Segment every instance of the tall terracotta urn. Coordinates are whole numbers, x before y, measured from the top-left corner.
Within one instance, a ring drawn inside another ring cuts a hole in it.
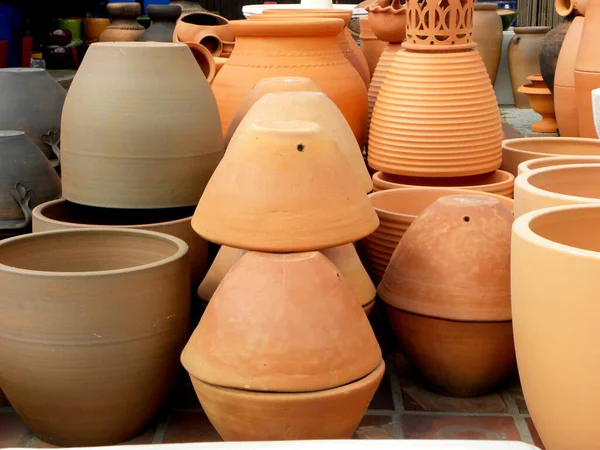
[[[498,7],[496,3],[475,3],[473,19],[473,40],[477,45],[477,49],[485,65],[492,84],[494,86],[499,67],[502,50],[503,31],[502,20],[497,13]]]
[[[110,25],[105,29],[99,37],[99,42],[114,42],[135,41],[145,30],[144,26],[137,22],[137,18],[142,12],[141,5],[136,2],[131,3],[109,3],[107,6],[107,13],[112,20]]]
[[[550,91],[554,93],[555,78],[559,55],[566,36],[572,23],[572,19],[565,19],[549,31],[546,35],[541,46],[539,59],[540,61],[540,73],[543,78],[544,82]]]
[[[373,77],[377,65],[379,61],[379,59],[387,44],[386,42],[379,39],[372,30],[369,21],[369,17],[360,17],[360,38],[361,44],[360,48],[365,56],[369,67],[370,77]]]

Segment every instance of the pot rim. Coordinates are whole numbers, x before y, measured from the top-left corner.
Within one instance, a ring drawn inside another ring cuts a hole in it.
[[[589,155],[569,155],[553,156],[530,159],[519,164],[518,168],[519,174],[528,173],[535,170],[539,170],[552,167],[579,164],[593,164],[595,163],[600,164],[600,154],[597,156]],[[531,165],[539,163],[547,163],[545,162],[551,163],[550,165],[536,168],[531,168]],[[565,162],[571,159],[581,159],[581,161],[571,162]],[[565,163],[563,164],[551,164],[556,161]],[[588,160],[587,162],[583,160]]]
[[[465,188],[469,190],[476,191],[481,188],[495,186],[500,187],[506,185],[510,185],[514,183],[515,177],[514,175],[507,171],[498,169],[487,174],[488,175],[493,176],[493,174],[498,174],[502,177],[495,182],[484,184],[478,184],[469,186],[464,188],[460,186],[422,186],[423,188],[453,189],[458,189],[465,190]],[[397,184],[392,181],[386,180],[382,178],[382,175],[388,175],[378,170],[373,176],[373,180],[378,179],[380,185],[386,184],[394,184],[398,186],[409,186],[412,188],[420,188],[421,186],[415,185],[405,185],[401,183]],[[494,194],[496,192],[488,192]]]
[[[528,150],[513,146],[513,144],[520,144],[526,142],[541,142],[540,148],[546,148],[558,144],[565,144],[566,148],[570,143],[575,145],[579,142],[587,144],[593,144],[598,146],[599,151],[597,155],[600,156],[600,140],[592,138],[570,137],[528,137],[526,138],[522,138],[506,139],[502,141],[502,150],[509,150],[515,152],[519,152],[532,155],[541,154],[552,156],[595,156],[593,155],[584,155],[576,153],[544,153],[543,151],[535,150]]]
[[[96,42],[91,44],[89,48],[115,48],[150,49],[179,48],[187,47],[188,46],[182,43],[168,42],[142,41],[121,41],[119,42]],[[45,71],[44,69],[34,69],[39,70]]]
[[[310,37],[314,38],[336,36],[344,29],[344,20],[339,18],[311,18],[310,20],[300,18],[296,20],[249,20],[245,19],[239,20],[234,20],[229,22],[230,29],[237,38],[256,37],[283,37],[287,38],[304,37]]]
[[[9,246],[22,241],[45,239],[54,236],[94,234],[129,235],[134,239],[137,237],[152,237],[156,240],[168,241],[176,246],[177,250],[169,256],[150,263],[118,269],[91,271],[72,272],[56,271],[47,271],[27,269],[10,266],[0,262],[0,272],[4,272],[16,275],[23,275],[41,277],[65,277],[78,279],[83,278],[94,278],[124,274],[136,273],[158,267],[167,265],[183,257],[188,253],[189,247],[187,243],[179,238],[163,233],[145,230],[134,230],[130,229],[98,227],[99,228],[85,228],[49,231],[37,233],[31,233],[10,238],[0,241],[0,256],[2,252],[2,249]]]

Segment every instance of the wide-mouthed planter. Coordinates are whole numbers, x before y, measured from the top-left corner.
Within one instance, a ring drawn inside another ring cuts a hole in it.
[[[179,369],[178,359],[188,334],[190,306],[188,248],[184,241],[164,234],[147,231],[97,228],[86,230],[66,230],[31,234],[0,241],[0,327],[3,331],[0,340],[0,384],[10,402],[27,426],[44,441],[60,446],[93,446],[114,444],[131,438],[141,432],[161,406]]]
[[[598,156],[562,156],[542,158],[535,159],[523,162],[518,167],[518,175],[524,173],[539,169],[550,167],[567,165],[578,164],[600,164],[600,155]]]
[[[530,138],[524,138],[508,139],[503,141],[503,160],[501,169],[511,173],[516,176],[518,173],[518,167],[522,162],[538,158],[553,156],[600,156],[600,140],[587,138],[551,137],[532,137]]]
[[[399,188],[424,187],[459,188],[491,193],[501,195],[512,198],[513,194],[514,176],[510,173],[500,170],[486,174],[467,177],[447,178],[434,178],[410,177],[387,174],[382,172],[378,172],[373,175],[373,179],[374,191]]]
[[[190,272],[191,285],[194,290],[208,271],[208,245],[207,241],[194,232],[191,226],[191,220],[195,207],[153,210],[120,210],[91,207],[75,204],[63,199],[58,199],[41,204],[33,210],[32,228],[34,233],[57,230],[68,229],[110,227],[153,231],[168,234],[181,239],[187,243],[189,248]]]
[[[600,177],[600,164],[574,164],[570,165],[549,167],[525,173],[519,176],[515,184],[515,199],[514,208],[515,218],[531,211],[549,207],[587,203],[600,203],[600,185],[598,181]]]
[[[598,426],[596,419],[600,413],[600,390],[596,389],[600,363],[600,355],[596,350],[596,343],[600,339],[598,291],[597,286],[600,270],[600,205],[573,205],[543,209],[529,213],[515,219],[512,241],[512,303],[514,336],[519,374],[524,396],[533,421],[546,449],[591,449],[597,447],[597,439],[593,436]],[[561,338],[557,340],[557,330],[560,330]]]

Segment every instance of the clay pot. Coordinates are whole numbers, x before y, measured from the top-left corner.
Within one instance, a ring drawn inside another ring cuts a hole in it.
[[[151,4],[146,8],[146,12],[152,21],[150,27],[137,37],[136,41],[147,41],[168,42],[172,42],[175,25],[181,13],[180,7],[176,5],[165,5]]]
[[[135,41],[145,30],[144,26],[137,22],[137,17],[141,15],[142,11],[140,3],[135,2],[133,3],[109,3],[106,8],[108,14],[111,19],[111,23],[102,33],[99,37],[99,42],[118,42]]]
[[[189,268],[185,241],[160,233],[99,228],[86,230],[67,230],[25,235],[0,242],[0,296],[3,306],[1,325],[5,332],[0,349],[2,364],[0,383],[8,399],[25,424],[42,440],[57,446],[101,446],[125,441],[139,434],[154,416],[165,398],[178,371],[178,356],[185,342],[189,325]]]
[[[232,141],[203,194],[192,220],[192,225],[196,232],[210,241],[231,247],[273,252],[292,252],[328,248],[357,241],[376,229],[379,221],[347,158],[342,154],[326,130],[314,123],[298,121],[283,122],[265,122],[253,125],[237,139]]]
[[[0,129],[24,131],[27,135],[44,153],[49,159],[53,160],[55,165],[58,165],[57,155],[53,152],[53,146],[57,145],[60,137],[61,117],[66,91],[58,82],[43,69],[27,68],[5,68],[0,70],[0,90],[3,94],[0,104]]]
[[[563,42],[570,27],[572,22],[571,20],[564,20],[549,31],[546,35],[542,43],[540,51],[540,73],[546,85],[551,92],[554,93],[555,76],[558,59]]]
[[[171,0],[170,3],[172,5],[176,5],[180,7],[183,15],[191,13],[202,12],[209,12],[200,5],[198,1],[192,0]]]
[[[405,177],[385,174],[381,172],[377,172],[373,176],[374,191],[390,189],[417,187],[436,187],[466,189],[492,193],[505,196],[512,198],[514,185],[514,176],[507,172],[499,170],[491,173],[469,177],[451,178],[425,178]]]
[[[523,162],[518,167],[518,174],[527,173],[539,169],[549,167],[577,164],[600,164],[600,156],[596,157],[590,156],[586,157],[586,156],[560,156],[556,157],[548,157],[535,159]]]
[[[554,105],[557,124],[561,137],[579,137],[578,112],[575,87],[575,64],[583,27],[583,17],[575,17],[572,22],[564,39],[558,59],[556,67],[556,73],[554,83]]]
[[[551,92],[544,83],[541,75],[532,75],[527,78],[528,81],[537,81],[542,86],[537,86],[533,83],[523,85],[517,90],[521,93],[527,95],[531,107],[534,111],[542,116],[542,120],[536,122],[531,125],[531,129],[536,132],[549,133],[555,133],[557,130],[557,124],[554,112],[554,104]]]
[[[339,108],[322,92],[310,92],[280,92],[266,94],[252,106],[234,133],[230,142],[234,141],[256,123],[276,118],[283,121],[294,120],[299,120],[316,123],[323,128],[348,160],[356,177],[356,181],[367,194],[373,190],[373,184],[364,161],[361,150],[349,126]]]
[[[280,92],[298,92],[303,91],[322,92],[318,85],[308,78],[304,77],[273,77],[260,80],[250,91],[238,109],[231,121],[224,138],[226,148],[232,137],[236,131],[239,125],[253,105],[265,95],[269,93]]]
[[[208,271],[208,243],[194,232],[191,226],[191,217],[193,213],[193,208],[183,208],[152,210],[119,210],[91,207],[75,204],[59,198],[39,205],[33,211],[33,233],[66,229],[95,228],[113,227],[161,232],[181,239],[188,244],[189,252],[191,285],[194,290]]]
[[[534,210],[557,206],[587,203],[600,203],[600,191],[597,187],[597,180],[600,173],[600,164],[593,164],[573,164],[543,168],[520,175],[515,184],[515,217],[520,216]]]
[[[596,139],[570,138],[545,137],[537,138],[524,138],[508,139],[503,141],[503,160],[502,169],[516,176],[518,173],[518,165],[525,161],[551,156],[600,156],[600,141]]]
[[[536,26],[534,27],[514,27],[515,36],[511,40],[508,47],[507,54],[512,89],[516,107],[526,109],[530,107],[529,102],[525,94],[518,92],[519,87],[523,85],[530,74],[540,74],[540,53],[545,36],[551,28],[549,27]]]
[[[514,369],[516,364],[513,337],[512,321],[484,322],[462,322],[428,317],[404,311],[388,306],[387,311],[392,328],[408,361],[417,371],[431,389],[442,394],[457,397],[475,397],[487,394],[506,378]]]
[[[221,246],[217,254],[206,275],[198,287],[197,292],[199,298],[205,302],[210,302],[211,299],[219,285],[231,268],[241,257],[247,253],[247,250],[239,249],[226,246]]]
[[[558,207],[531,212],[515,220],[513,231],[513,245],[512,294],[514,337],[519,374],[525,400],[536,428],[547,449],[574,449],[593,448],[598,443],[593,434],[597,428],[596,416],[599,412],[600,394],[595,388],[600,361],[599,355],[590,349],[598,339],[599,328],[597,319],[598,303],[596,284],[600,256],[598,252],[598,228],[600,224],[600,209],[596,204]],[[564,338],[556,339],[557,329],[563,330]],[[573,387],[567,391],[563,389],[566,383]],[[561,404],[558,410],[552,406]]]
[[[337,38],[344,26],[344,20],[331,18],[332,19],[292,20],[249,20],[231,21],[229,26],[236,36],[236,46],[228,62],[219,73],[212,85],[219,107],[223,132],[225,132],[239,107],[254,85],[262,79],[277,76],[298,76],[311,78],[331,100],[339,107],[351,128],[360,146],[364,146],[365,140],[367,109],[367,91],[362,78],[341,52]]]
[[[370,78],[371,79],[375,71],[376,66],[383,51],[388,44],[384,41],[378,39],[371,29],[368,17],[360,17],[360,38],[361,44],[360,48],[364,55],[369,68]]]
[[[368,13],[370,27],[375,36],[382,41],[394,43],[401,43],[405,40],[406,34],[406,22],[407,10],[406,6],[402,4],[400,0],[377,0],[365,8]]]
[[[232,31],[229,27],[229,21],[221,16],[207,12],[196,12],[182,15],[176,23],[174,34],[174,42],[193,42],[201,44],[207,47],[215,56],[219,56],[221,52],[217,53],[216,49],[223,50],[223,46],[222,41],[234,41],[235,37]]]
[[[86,18],[83,22],[83,30],[85,41],[89,43],[98,41],[102,33],[110,24],[110,19],[106,18]]]
[[[475,3],[474,7],[473,24],[473,40],[477,45],[477,49],[484,63],[492,84],[494,86],[500,63],[500,59],[502,51],[503,29],[502,20],[497,13],[498,7],[497,3]]]
[[[150,42],[130,43],[97,43],[90,46],[70,88],[62,117],[63,132],[61,153],[63,192],[65,199],[78,204],[108,208],[143,209],[189,206],[196,204],[223,154],[223,145],[217,107],[210,88],[187,46],[181,44]],[[115,110],[125,120],[114,121]]]
[[[555,0],[555,9],[558,14],[562,16],[567,16],[571,15],[574,11],[578,12],[585,17],[587,8],[588,0]]]
[[[510,241],[513,218],[512,212],[496,199],[488,196],[467,194],[445,196],[437,200],[426,208],[411,224],[396,247],[377,292],[379,296],[386,304],[401,310],[430,317],[462,321],[507,321],[511,319],[510,302]]]

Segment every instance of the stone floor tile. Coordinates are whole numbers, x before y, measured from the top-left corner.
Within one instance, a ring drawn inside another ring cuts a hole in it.
[[[392,393],[390,375],[386,374],[383,378],[379,387],[370,404],[369,409],[374,410],[394,410],[394,405]]]
[[[359,427],[354,435],[354,439],[394,439],[394,426],[391,416],[379,415],[368,415],[363,418]]]
[[[402,416],[402,424],[405,439],[449,439],[482,440],[522,440],[512,417],[506,416],[461,416],[427,415],[423,414],[415,415],[406,414]]]
[[[508,409],[500,393],[495,393],[486,396],[471,398],[456,398],[440,395],[427,390],[423,387],[415,383],[402,386],[402,397],[405,411],[451,412],[476,413],[507,413]]]

